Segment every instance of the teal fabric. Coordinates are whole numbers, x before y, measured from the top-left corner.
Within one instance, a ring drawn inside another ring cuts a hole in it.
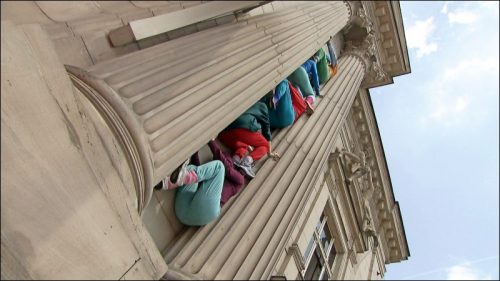
[[[304,97],[311,96],[315,96],[315,94],[310,81],[307,73],[303,66],[301,66],[295,70],[287,79],[291,82],[294,87],[299,88],[303,96]]]
[[[186,168],[191,171],[194,170],[198,177],[198,182],[180,187],[176,189],[175,208],[176,215],[180,222],[186,225],[193,226],[200,226],[205,225],[218,217],[220,213],[220,203],[223,186],[225,170],[222,161],[215,160],[199,166],[190,165]]]
[[[280,98],[276,105],[276,108],[272,109],[269,109],[269,116],[270,124],[271,128],[284,128],[294,123],[295,116],[295,112],[292,103],[288,81],[289,80],[284,79],[275,89],[275,96],[279,96]]]
[[[267,105],[263,102],[259,101],[256,103],[241,115],[226,128],[226,130],[237,128],[241,128],[246,129],[252,132],[256,132],[260,130],[263,136],[269,141],[271,140],[271,134],[269,118],[269,113]]]

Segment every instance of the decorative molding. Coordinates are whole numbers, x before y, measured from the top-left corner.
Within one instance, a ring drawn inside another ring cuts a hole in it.
[[[365,10],[363,7],[359,7],[357,11],[357,15],[361,20],[361,27],[362,27],[366,28],[368,33],[370,34],[373,30],[373,21],[370,19]]]
[[[116,110],[116,104],[114,108],[107,99],[112,95],[112,90],[108,87],[104,87],[98,83],[96,79],[84,71],[74,67],[66,66],[69,76],[73,84],[86,96],[99,112],[109,125],[123,149],[125,153],[134,181],[137,208],[139,213],[145,208],[144,196],[147,184],[151,184],[151,176],[145,173],[144,164],[149,163],[141,158],[140,147],[134,139],[132,134],[137,132],[136,127],[125,123],[126,118],[120,115],[120,110]]]
[[[366,90],[361,90],[353,103],[350,114],[350,119],[353,125],[350,129],[356,131],[351,133],[357,136],[360,146],[357,150],[361,150],[365,155],[366,165],[370,169],[371,179],[361,183],[362,187],[360,189],[363,200],[365,200],[365,209],[373,210],[373,217],[366,213],[366,217],[363,218],[365,225],[371,223],[373,228],[365,227],[364,233],[367,238],[371,236],[379,241],[390,262],[400,261],[408,256],[406,255],[401,255],[401,249],[406,249],[404,243],[405,238],[399,225],[401,224],[394,213],[395,203],[391,203],[392,199],[389,180],[385,171],[385,166],[381,166],[379,157],[384,157],[374,134],[377,134],[375,125],[371,111]],[[396,249],[399,255],[394,255]],[[369,201],[373,205],[367,204]],[[400,234],[402,238],[398,239]]]
[[[347,180],[350,188],[357,188],[357,194],[361,194],[362,208],[360,211],[362,219],[362,231],[368,248],[370,236],[373,240],[373,251],[375,251],[379,244],[379,239],[376,230],[371,212],[370,202],[372,199],[374,191],[373,179],[372,179],[370,166],[366,161],[366,156],[369,152],[360,151],[359,154],[352,153],[344,149],[340,151],[337,150],[330,155],[330,159],[341,158],[343,160],[339,162],[344,166],[344,171],[347,171]],[[353,181],[358,178],[363,179],[368,184],[364,185],[356,185]]]
[[[362,46],[358,46],[352,41],[346,41],[342,55],[345,56],[351,55],[357,57],[363,63],[364,67],[365,76],[368,75],[369,71],[370,71],[371,67],[372,60],[371,60],[366,48],[360,47]]]
[[[375,13],[368,13],[368,9],[372,9],[371,4],[358,1],[348,1],[350,8],[356,12],[354,14],[350,19],[349,23],[343,31],[346,36],[353,31],[357,35],[347,36],[348,38],[355,37],[345,41],[344,55],[352,55],[356,56],[362,60],[365,66],[365,78],[362,84],[362,87],[368,87],[392,80],[382,66],[386,56],[382,42],[382,37],[378,27],[376,27],[377,22],[373,15]],[[361,30],[366,34],[360,38],[360,30]],[[357,29],[353,27],[357,25]]]
[[[295,262],[299,271],[300,272],[304,270],[305,270],[305,264],[306,262],[303,256],[297,243],[293,243],[289,248],[290,253],[291,252]]]

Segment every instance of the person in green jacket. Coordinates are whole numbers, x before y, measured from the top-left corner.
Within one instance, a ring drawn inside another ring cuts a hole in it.
[[[323,84],[329,79],[330,75],[330,71],[329,73],[327,58],[323,48],[320,48],[315,54],[313,58],[316,61],[319,79],[320,84]]]
[[[248,130],[252,132],[256,132],[260,130],[262,135],[269,141],[271,140],[271,135],[268,106],[264,102],[258,101],[248,109],[242,114],[225,129],[227,130],[237,128],[243,128]]]

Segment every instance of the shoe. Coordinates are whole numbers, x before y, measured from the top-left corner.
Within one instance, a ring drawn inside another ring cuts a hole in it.
[[[239,161],[234,161],[234,164],[242,170],[243,170],[244,173],[250,177],[253,178],[255,177],[255,174],[252,169],[253,163],[253,159],[249,156],[245,156],[244,158]],[[238,160],[239,160],[239,157],[236,156]],[[234,160],[234,155],[233,158]]]
[[[314,96],[307,96],[305,99],[306,103],[308,103],[312,106],[313,106],[316,100],[316,97]]]
[[[164,185],[163,180],[156,185],[154,187],[155,190],[162,190],[167,188],[164,188]]]
[[[249,167],[253,166],[253,162],[254,162],[252,157],[248,155],[246,156],[241,160],[241,164],[244,166],[249,166]]]
[[[237,155],[233,155],[232,160],[233,158],[233,162],[236,166],[240,167],[241,163],[241,158]]]
[[[252,171],[252,166],[250,165],[241,165],[239,166],[241,170],[243,170],[244,173],[251,178],[254,178],[256,176],[253,170]]]
[[[305,109],[306,114],[311,115],[314,113],[314,109],[310,103],[306,101],[306,111]]]
[[[253,166],[253,160],[251,156],[247,156],[242,159],[242,160],[239,167],[250,177],[253,178],[255,177],[255,174],[252,168]]]
[[[169,185],[173,185],[170,181],[170,177],[166,177],[153,188],[156,190],[167,190],[169,189]]]
[[[176,179],[175,183],[177,186],[181,186],[184,185],[184,180],[186,176],[187,172],[188,173],[187,169],[187,165],[188,165],[190,160],[189,159],[185,161],[178,169],[177,179]]]

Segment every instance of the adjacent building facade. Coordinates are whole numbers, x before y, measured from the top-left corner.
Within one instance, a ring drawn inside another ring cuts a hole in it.
[[[392,1],[235,1],[2,1],[1,188],[1,279],[308,279],[382,279],[386,271],[385,265],[406,260],[410,255],[398,202],[395,198],[369,93],[370,88],[393,83],[393,76],[411,73],[399,3]],[[328,42],[334,46],[338,70],[322,87],[314,115],[301,117],[292,126],[273,132],[273,146],[282,156],[278,162],[265,157],[256,164],[257,176],[224,206],[218,219],[204,227],[185,227],[177,220],[174,213],[174,191],[154,191],[152,187],[198,150],[204,161],[211,159],[205,144]]]

